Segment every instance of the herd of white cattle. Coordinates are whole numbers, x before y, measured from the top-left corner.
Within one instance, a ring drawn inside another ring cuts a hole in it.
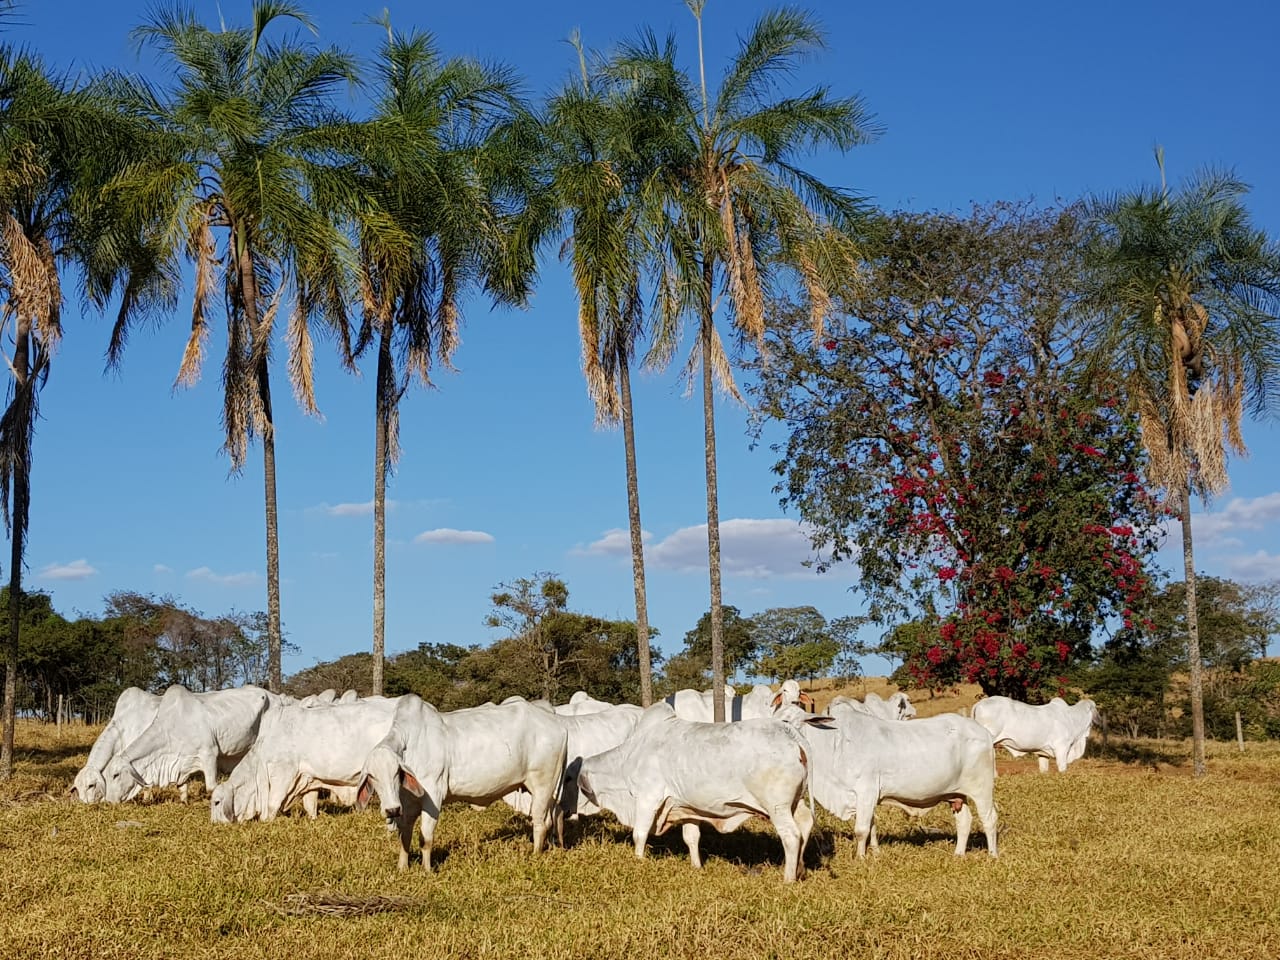
[[[700,825],[728,833],[754,816],[769,819],[784,848],[784,881],[799,879],[817,804],[854,825],[858,856],[877,845],[873,811],[883,801],[918,815],[947,802],[955,815],[957,856],[965,853],[975,808],[991,857],[997,854],[994,751],[1004,745],[1013,756],[1036,755],[1043,773],[1052,759],[1060,772],[1081,755],[1098,714],[1091,699],[1033,706],[999,696],[980,700],[970,718],[950,713],[919,720],[907,695],[834,698],[825,715],[812,715],[813,700],[791,679],[776,690],[759,684],[744,696],[725,688],[727,724],[712,724],[712,691],[681,690],[651,707],[605,703],[579,691],[563,706],[517,698],[443,713],[413,694],[390,698],[328,692],[299,700],[251,686],[198,694],[176,685],[159,695],[126,689],[70,789],[84,803],[127,801],[156,786],[184,786],[197,773],[211,790],[211,819],[216,823],[272,819],[297,800],[315,818],[320,790],[342,804],[362,809],[375,792],[389,827],[399,834],[399,867],[408,866],[415,824],[420,834],[423,866],[430,871],[434,830],[446,800],[485,806],[501,799],[531,818],[535,851],[541,850],[552,829],[563,846],[565,820],[607,811],[632,830],[636,856],[643,858],[648,837],[679,824],[694,867],[700,867]]]

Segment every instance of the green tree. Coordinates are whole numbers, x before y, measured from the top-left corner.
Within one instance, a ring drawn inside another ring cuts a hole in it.
[[[187,8],[158,9],[134,32],[139,44],[154,47],[173,72],[170,87],[162,90],[138,78],[114,74],[101,85],[123,114],[145,125],[147,136],[135,159],[114,179],[111,199],[121,220],[136,227],[155,257],[122,265],[126,295],[149,274],[178,275],[183,259],[195,267],[191,331],[176,383],[192,385],[201,375],[213,299],[220,291],[226,306],[227,346],[223,369],[225,448],[234,472],[242,469],[252,439],[261,439],[263,454],[270,689],[280,690],[281,629],[275,440],[270,371],[276,317],[288,297],[288,371],[299,404],[315,413],[311,322],[320,319],[346,331],[346,279],[344,241],[331,211],[351,202],[352,179],[344,161],[351,143],[351,125],[332,108],[332,93],[355,79],[354,59],[337,49],[317,49],[291,38],[276,44],[266,39],[269,26],[288,18],[310,28],[305,12],[285,0],[253,0],[251,27],[210,30]],[[137,312],[123,309],[113,332],[108,357],[117,364]]]
[[[375,394],[373,692],[382,693],[385,640],[385,539],[386,483],[399,455],[399,404],[412,378],[430,387],[433,363],[451,369],[461,320],[460,299],[470,287],[482,285],[508,300],[521,300],[527,277],[503,274],[518,260],[505,254],[504,200],[511,192],[510,182],[492,183],[492,172],[510,170],[531,159],[519,156],[516,139],[496,134],[521,111],[514,76],[506,69],[463,59],[442,60],[428,34],[394,32],[384,19],[387,35],[376,60],[377,94],[372,120],[364,125],[362,193],[355,215],[360,235],[359,279],[364,307],[358,350],[376,343]]]
[[[778,96],[779,83],[805,55],[823,47],[823,33],[811,16],[790,7],[767,12],[758,20],[730,60],[714,96],[707,90],[702,45],[702,0],[686,0],[698,24],[699,83],[693,84],[675,63],[675,42],[660,44],[650,34],[622,49],[610,68],[618,76],[663,92],[673,123],[655,186],[666,212],[651,243],[660,253],[654,288],[674,302],[667,312],[685,311],[697,318],[698,331],[686,371],[690,378],[700,367],[704,424],[713,717],[724,722],[725,637],[723,625],[713,380],[738,397],[727,354],[714,322],[718,288],[723,289],[734,328],[747,339],[760,343],[765,331],[765,293],[780,271],[794,272],[807,292],[813,323],[821,326],[832,291],[847,281],[856,268],[855,247],[850,239],[861,209],[852,195],[826,184],[797,164],[803,153],[825,147],[843,151],[873,138],[875,131],[859,98],[835,98],[822,86],[793,97]]]
[[[710,611],[702,614],[693,628],[684,635],[684,649],[680,658],[672,657],[668,664],[668,675],[670,680],[673,664],[679,676],[691,679],[697,677],[714,682],[712,622],[718,619],[722,630],[722,660],[726,676],[734,677],[754,659],[758,648],[752,620],[743,616],[737,606],[727,605],[722,609],[718,618],[714,618]]]
[[[750,618],[752,636],[757,648],[753,668],[755,674],[779,680],[795,677],[808,677],[811,681],[831,668],[840,652],[841,644],[820,612],[811,606],[788,608],[770,608]]]
[[[1246,452],[1240,428],[1246,409],[1257,415],[1274,409],[1276,380],[1280,367],[1280,248],[1251,222],[1243,201],[1248,188],[1233,175],[1207,170],[1172,193],[1164,183],[1163,153],[1156,151],[1162,181],[1159,188],[1142,188],[1092,200],[1089,211],[1094,230],[1089,249],[1089,278],[1095,315],[1088,352],[1086,376],[1114,378],[1140,420],[1150,483],[1168,493],[1168,510],[1182,522],[1194,775],[1205,774],[1202,677],[1190,508],[1193,493],[1206,500],[1227,487],[1227,451]]]
[[[1075,384],[1065,363],[1078,345],[1072,331],[1080,268],[1081,234],[1070,210],[1037,210],[1024,204],[993,204],[966,215],[903,213],[881,219],[861,286],[838,299],[826,334],[814,336],[803,310],[782,311],[769,342],[771,362],[760,369],[761,411],[788,431],[775,471],[783,478],[777,489],[812,530],[820,570],[853,559],[870,620],[882,624],[933,624],[934,633],[888,634],[916,682],[933,690],[963,680],[1021,699],[1049,697],[1065,684],[1072,662],[1090,657],[1093,630],[1108,614],[1140,619],[1150,581],[1143,565],[1158,539],[1156,505],[1141,483],[1142,454],[1134,423],[1109,396]]]

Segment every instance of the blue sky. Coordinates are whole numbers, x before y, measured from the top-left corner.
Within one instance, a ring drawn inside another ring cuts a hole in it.
[[[823,82],[839,94],[860,93],[887,131],[877,143],[810,163],[823,178],[864,193],[886,208],[965,210],[972,201],[1069,198],[1154,180],[1153,146],[1162,143],[1174,182],[1205,164],[1231,167],[1254,188],[1248,202],[1256,223],[1280,236],[1280,127],[1274,122],[1280,65],[1272,49],[1280,18],[1270,3],[981,3],[860,4],[827,2],[810,5],[828,30],[828,50],[804,66],[795,88]],[[440,374],[438,391],[411,391],[401,412],[403,457],[389,488],[387,645],[395,653],[423,642],[488,643],[498,634],[482,625],[495,584],[550,570],[567,580],[573,608],[608,617],[634,617],[626,522],[621,434],[596,430],[579,367],[575,304],[565,266],[547,256],[537,294],[524,312],[468,305],[456,375]],[[235,478],[220,451],[218,342],[196,388],[173,392],[190,305],[168,323],[136,333],[119,372],[103,373],[108,322],[69,301],[65,335],[44,391],[36,444],[26,585],[51,591],[57,609],[98,614],[105,594],[118,588],[173,595],[208,614],[265,608],[265,561],[260,448]],[[371,633],[372,381],[345,373],[321,344],[316,377],[323,419],[306,418],[291,404],[282,367],[276,381],[282,596],[285,631],[302,652],[285,660],[286,673],[369,645]],[[684,396],[677,365],[639,378],[635,397],[643,520],[648,539],[650,618],[671,653],[708,605],[700,401]],[[690,69],[696,71],[694,21],[681,0],[625,4],[476,0],[464,5],[391,5],[394,24],[430,30],[445,53],[506,62],[523,74],[534,97],[554,89],[576,63],[565,38],[577,27],[590,47],[605,48],[643,25],[676,34]],[[745,411],[723,401],[717,408],[725,602],[749,614],[772,606],[812,604],[831,618],[860,610],[848,570],[815,576],[800,564],[810,553],[796,520],[779,509],[768,449],[748,450]],[[1251,457],[1231,464],[1232,488],[1196,528],[1200,570],[1244,580],[1280,579],[1280,468],[1274,423],[1247,428]],[[7,26],[7,40],[35,47],[51,65],[72,70],[117,66],[160,77],[149,54],[136,55],[127,37],[146,9],[145,3],[54,0],[27,4]],[[710,0],[704,13],[709,77],[712,81],[766,3]],[[384,5],[309,0],[321,40],[367,52],[380,35],[361,21]],[[244,23],[249,3],[223,2],[228,22]],[[1161,556],[1167,568],[1179,563],[1176,530]],[[194,9],[215,25],[218,5],[198,0]]]

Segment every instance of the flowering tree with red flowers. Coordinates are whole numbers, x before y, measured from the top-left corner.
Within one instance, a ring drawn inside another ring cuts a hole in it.
[[[1072,665],[1090,657],[1092,634],[1109,616],[1141,628],[1151,584],[1146,561],[1159,542],[1158,505],[1144,488],[1137,427],[1113,399],[1067,379],[1080,240],[1071,211],[1037,211],[1015,204],[976,209],[970,217],[900,214],[884,222],[880,246],[861,288],[841,302],[841,314],[820,338],[805,332],[803,315],[775,338],[769,363],[760,368],[761,411],[786,425],[790,438],[778,446],[783,504],[795,508],[814,530],[820,568],[853,559],[871,617],[884,624],[923,620],[930,625],[904,664],[918,686],[938,687],[961,680],[979,683],[985,691],[1035,701],[1062,691]]]

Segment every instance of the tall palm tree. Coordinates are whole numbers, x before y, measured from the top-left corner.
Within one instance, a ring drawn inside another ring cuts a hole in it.
[[[771,285],[785,273],[798,277],[806,292],[815,329],[821,326],[833,293],[857,273],[857,251],[853,238],[862,204],[848,192],[828,185],[796,164],[801,154],[823,147],[844,151],[875,138],[876,128],[859,97],[836,98],[823,86],[794,97],[777,96],[778,81],[792,71],[801,57],[823,45],[823,32],[810,15],[788,7],[763,14],[731,59],[713,96],[707,86],[702,44],[702,0],[686,0],[698,24],[699,83],[693,84],[675,64],[675,43],[660,45],[649,35],[624,48],[611,67],[617,77],[645,83],[671,97],[674,146],[666,153],[653,191],[667,206],[667,219],[656,242],[665,251],[654,282],[659,294],[698,318],[698,332],[685,374],[701,371],[704,426],[714,719],[724,720],[724,664],[717,470],[713,383],[740,399],[714,317],[722,289],[732,324],[741,335],[761,346],[765,327],[765,297]]]
[[[1164,183],[1162,153],[1157,152],[1162,185],[1093,200],[1088,208],[1095,231],[1090,250],[1090,292],[1096,309],[1089,346],[1090,373],[1116,371],[1129,404],[1138,414],[1151,484],[1167,492],[1169,507],[1181,521],[1187,602],[1188,652],[1193,729],[1193,774],[1205,773],[1203,702],[1190,505],[1193,493],[1204,501],[1227,488],[1227,452],[1246,453],[1240,426],[1246,409],[1255,415],[1274,410],[1280,378],[1280,248],[1252,224],[1242,200],[1249,188],[1231,174],[1209,171],[1192,178],[1175,194]]]
[[[12,770],[22,575],[30,511],[32,451],[41,388],[47,380],[52,356],[61,339],[62,280],[59,273],[72,264],[85,276],[89,299],[101,302],[92,280],[94,257],[89,236],[98,220],[96,197],[119,125],[85,92],[50,74],[38,58],[27,52],[0,44],[0,328],[7,331],[12,323],[13,357],[4,357],[9,371],[6,408],[0,418],[0,508],[11,537],[9,592],[9,634],[5,645],[4,730],[0,753],[0,780],[8,777]],[[135,290],[140,302],[148,302],[152,288]],[[135,248],[125,245],[121,255],[137,256]]]
[[[646,335],[652,344],[645,362],[651,366],[665,365],[675,345],[675,326],[670,312],[648,323],[641,293],[643,275],[653,262],[650,234],[660,223],[661,208],[645,202],[655,192],[650,181],[660,168],[673,123],[670,99],[644,82],[626,85],[614,82],[607,69],[591,72],[577,35],[571,39],[578,51],[581,73],[548,103],[545,127],[549,143],[551,185],[562,219],[561,230],[566,237],[562,255],[569,258],[578,295],[583,371],[599,425],[622,424],[642,705],[653,703],[651,657],[630,368]]]
[[[115,75],[102,85],[124,113],[150,128],[147,148],[114,179],[111,200],[124,222],[136,223],[158,260],[145,266],[175,275],[182,259],[193,264],[195,276],[191,332],[177,375],[177,384],[190,385],[200,376],[209,327],[211,301],[220,285],[227,312],[227,348],[223,368],[225,445],[234,472],[242,469],[250,442],[259,437],[263,448],[270,689],[279,690],[281,679],[281,626],[274,420],[270,374],[276,316],[288,299],[288,372],[300,405],[315,413],[310,322],[320,318],[345,331],[344,290],[349,271],[342,255],[344,240],[328,212],[347,199],[352,173],[336,164],[350,144],[350,124],[330,106],[333,92],[356,78],[353,58],[337,49],[317,49],[292,37],[276,44],[264,36],[271,24],[288,19],[310,28],[306,13],[286,0],[254,0],[250,27],[209,29],[184,7],[156,10],[134,33],[139,44],[154,47],[172,66],[175,83],[164,91],[139,78]],[[109,361],[117,364],[136,312],[125,309],[117,320],[108,350]],[[125,290],[138,283],[139,263],[123,265]]]
[[[429,34],[394,32],[384,17],[387,36],[375,63],[379,83],[373,119],[364,126],[362,194],[355,215],[359,237],[359,279],[364,309],[357,351],[376,340],[374,507],[374,582],[373,693],[382,693],[385,644],[385,546],[386,482],[399,453],[399,402],[413,377],[430,387],[433,362],[449,368],[458,340],[461,296],[472,286],[485,285],[500,299],[521,300],[526,277],[505,274],[512,261],[505,257],[502,188],[484,173],[529,164],[529,157],[492,155],[499,152],[520,153],[513,138],[497,136],[522,110],[513,76],[507,70],[462,59],[441,60]]]

